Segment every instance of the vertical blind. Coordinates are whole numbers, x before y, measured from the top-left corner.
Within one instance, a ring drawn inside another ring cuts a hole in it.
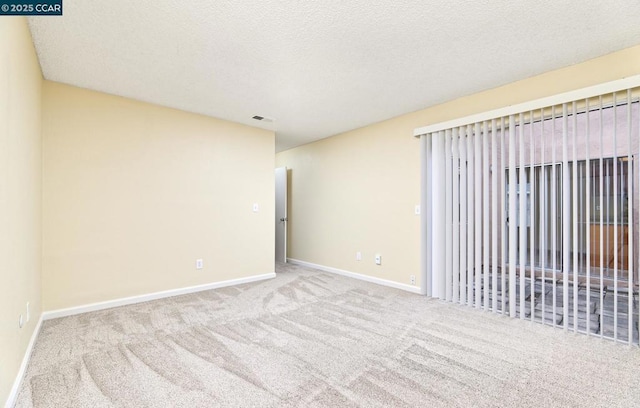
[[[588,334],[638,344],[640,323],[638,285],[640,278],[638,274],[640,186],[640,168],[637,164],[640,139],[640,80],[637,84],[605,93],[587,90],[584,97],[547,104],[528,104],[526,110],[497,112],[417,129],[415,135],[421,138],[423,201],[422,260],[426,294],[431,296],[481,309]]]

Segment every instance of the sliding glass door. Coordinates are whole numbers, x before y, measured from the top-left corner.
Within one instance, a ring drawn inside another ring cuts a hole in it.
[[[633,161],[624,158],[606,158],[589,160],[589,172],[587,176],[587,160],[568,163],[568,170],[572,175],[575,167],[576,175],[567,187],[571,192],[569,205],[578,207],[575,216],[572,211],[568,220],[563,220],[562,213],[563,167],[561,163],[530,166],[524,169],[524,185],[520,184],[522,168],[517,168],[515,174],[516,203],[521,203],[520,194],[525,194],[523,210],[517,205],[515,217],[510,216],[508,207],[510,186],[509,171],[505,171],[505,196],[504,203],[507,251],[509,243],[509,222],[516,222],[516,235],[520,238],[523,227],[526,247],[517,246],[517,266],[522,258],[519,251],[525,250],[526,267],[534,267],[538,273],[561,270],[563,246],[563,222],[572,224],[570,242],[575,243],[569,250],[572,258],[577,250],[578,269],[579,275],[586,275],[588,252],[590,256],[590,268],[603,267],[605,278],[612,276],[612,271],[616,268],[625,275],[628,270],[629,232],[629,190],[633,182]],[[521,225],[520,211],[526,211],[525,224]],[[532,206],[532,197],[538,197]],[[536,224],[532,231],[532,223]]]

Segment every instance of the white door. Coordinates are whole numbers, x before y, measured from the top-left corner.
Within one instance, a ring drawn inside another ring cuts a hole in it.
[[[275,195],[276,199],[275,208],[275,262],[286,262],[287,225],[287,168],[285,167],[275,169]]]

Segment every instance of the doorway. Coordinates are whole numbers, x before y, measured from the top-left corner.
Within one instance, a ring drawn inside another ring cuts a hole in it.
[[[287,214],[287,196],[288,192],[287,173],[287,167],[275,168],[275,253],[275,262],[286,263],[287,257],[287,225],[288,221]]]

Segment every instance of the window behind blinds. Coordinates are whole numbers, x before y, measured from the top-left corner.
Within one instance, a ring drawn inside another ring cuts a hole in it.
[[[638,260],[640,191],[640,169],[637,163],[640,139],[640,89],[637,84],[621,89],[618,82],[611,92],[595,94],[600,88],[588,90],[585,97],[560,102],[529,104],[527,110],[497,112],[418,129],[415,134],[422,138],[423,160],[423,272],[427,294],[449,301],[575,331],[637,344],[639,336]]]

